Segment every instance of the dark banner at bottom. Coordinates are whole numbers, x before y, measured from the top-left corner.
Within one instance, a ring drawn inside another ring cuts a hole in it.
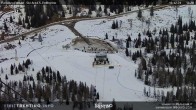
[[[196,110],[196,103],[171,103],[153,102],[94,102],[96,103],[90,102],[68,102],[70,103],[63,102],[59,103],[52,103],[48,104],[44,103],[31,103],[33,104],[25,103],[0,103],[0,110]]]

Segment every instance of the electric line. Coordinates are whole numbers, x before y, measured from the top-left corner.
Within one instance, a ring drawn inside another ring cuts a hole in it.
[[[9,97],[15,98],[11,95],[10,95],[4,91],[0,89],[0,91],[7,95]],[[32,108],[28,107],[29,109],[34,110]],[[20,101],[21,104],[24,104],[22,103],[24,102]],[[18,100],[17,102],[19,102]]]
[[[56,70],[58,70],[49,62],[38,52],[36,50],[31,44],[26,41],[32,49],[35,49],[35,52],[47,63]]]
[[[25,98],[18,92],[8,85],[6,84],[1,80],[0,81],[0,82],[10,89],[17,94],[22,98],[28,102],[32,104],[35,104],[33,102],[28,100]],[[41,108],[37,107],[39,110],[43,110]]]

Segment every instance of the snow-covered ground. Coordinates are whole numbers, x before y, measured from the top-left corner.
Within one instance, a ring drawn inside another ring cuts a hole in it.
[[[42,45],[36,38],[38,38],[39,34],[36,37],[34,42],[29,38],[24,41],[21,40],[21,46],[19,46],[18,41],[10,42],[18,47],[12,50],[7,50],[3,49],[0,53],[0,58],[8,58],[8,60],[0,63],[0,67],[3,67],[4,73],[0,75],[1,79],[5,82],[5,75],[7,72],[9,80],[15,81],[18,80],[23,80],[24,74],[11,75],[9,69],[11,64],[16,64],[20,63],[28,58],[33,60],[33,64],[27,75],[32,75],[36,80],[36,72],[40,70],[44,66],[51,66],[55,70],[59,70],[62,75],[66,75],[67,79],[71,80],[72,79],[85,82],[89,85],[91,84],[95,85],[100,94],[100,100],[106,101],[110,101],[114,98],[118,101],[142,101],[153,100],[155,99],[145,97],[143,94],[143,90],[145,85],[140,81],[135,78],[134,74],[138,64],[130,60],[121,53],[113,54],[108,54],[109,60],[114,67],[114,69],[108,69],[108,66],[99,66],[93,67],[92,64],[95,54],[91,53],[85,53],[80,51],[74,50],[71,48],[67,50],[63,49],[62,45],[70,44],[72,40],[75,36],[67,27],[59,25],[55,25],[48,28],[40,33],[43,39]],[[15,59],[15,49],[17,50],[17,56],[19,59],[17,62]],[[1,48],[2,47],[7,44],[1,44]],[[155,89],[151,88],[151,92]],[[33,67],[35,71],[31,70]],[[29,35],[30,37],[34,35]]]
[[[149,30],[153,31],[156,27],[157,32],[160,29],[168,28],[169,31],[171,24],[177,23],[176,22],[178,18],[180,14],[181,17],[182,15],[182,19],[184,23],[189,23],[189,19],[190,19],[188,8],[191,7],[191,12],[193,12],[193,20],[196,19],[196,13],[193,11],[196,10],[196,6],[194,5],[184,6],[182,5],[178,7],[178,11],[177,14],[175,10],[177,8],[173,7],[169,7],[162,9],[161,9],[154,11],[154,15],[152,18],[150,15],[150,11],[148,10],[144,10],[142,13],[144,20],[143,24],[142,21],[137,18],[137,12],[129,14],[125,16],[114,19],[105,19],[81,21],[77,23],[76,22],[75,28],[82,34],[86,36],[96,36],[101,38],[105,38],[105,35],[107,32],[109,40],[110,38],[111,40],[113,36],[118,38],[120,39],[121,38],[126,39],[127,37],[127,35],[131,35],[132,38],[136,38],[138,37],[138,33],[141,33],[143,39],[146,36],[142,34],[144,30],[146,31],[148,30],[148,26],[145,21],[149,19],[150,19],[150,21]],[[120,26],[120,21],[122,21],[122,26],[117,29],[111,29],[111,28],[113,21],[115,21],[118,20],[119,25],[117,26]],[[130,22],[132,18],[132,29],[130,26]],[[158,32],[157,35],[158,37]],[[85,29],[84,27],[85,25]]]
[[[4,29],[4,24],[5,22],[8,28],[8,32],[6,33],[11,34],[10,36],[6,36],[6,38],[8,37],[12,37],[13,34],[20,34],[25,32],[29,30],[25,29],[21,26],[17,25],[19,18],[20,15],[22,21],[22,19],[24,19],[25,12],[24,11],[24,5],[15,5],[10,7],[14,10],[13,11],[5,12],[1,12],[0,16],[1,14],[2,16],[0,18],[0,28]],[[14,22],[10,22],[10,17],[12,17],[13,21]],[[21,12],[17,12],[19,11],[16,9],[20,9]],[[1,32],[0,30],[0,34],[1,34],[3,30]]]
[[[13,44],[17,46],[17,48],[10,50],[5,50],[3,47],[8,44],[0,44],[0,59],[7,58],[9,60],[0,63],[0,67],[4,67],[3,68],[5,72],[2,74],[0,74],[1,79],[5,82],[5,74],[7,73],[10,80],[22,80],[24,75],[25,74],[10,75],[10,65],[15,63],[16,64],[20,63],[28,58],[34,61],[32,67],[36,71],[29,70],[28,74],[33,76],[36,80],[36,72],[40,70],[44,66],[51,66],[55,70],[59,70],[62,75],[66,75],[67,79],[73,79],[79,81],[86,82],[88,86],[91,84],[95,85],[100,95],[100,100],[105,101],[111,101],[113,98],[117,101],[151,101],[156,99],[148,98],[143,95],[143,90],[145,86],[147,90],[150,88],[144,85],[144,83],[135,78],[135,71],[137,68],[139,62],[134,63],[130,58],[125,56],[123,51],[118,53],[112,54],[108,54],[108,58],[111,63],[110,65],[114,66],[114,69],[109,69],[108,66],[97,66],[93,67],[92,65],[95,55],[94,53],[86,53],[73,49],[72,47],[67,50],[62,48],[62,45],[70,44],[71,46],[72,40],[77,37],[66,27],[61,25],[56,25],[47,28],[40,33],[42,37],[43,41],[42,43],[38,41],[39,32],[35,37],[35,41],[29,38],[35,35],[33,34],[28,36],[28,38],[23,41],[21,39],[21,47],[18,43],[18,40],[11,42]],[[132,34],[132,38],[137,38],[139,32],[142,33],[144,29],[147,30],[148,26],[144,22],[142,27],[142,22],[136,18],[137,13],[133,13],[116,19],[119,23],[122,19],[122,26],[118,29],[111,29],[111,27],[113,20],[103,19],[99,20],[95,20],[81,21],[77,23],[75,27],[78,31],[84,35],[92,36],[96,36],[101,38],[105,38],[105,33],[108,33],[109,39],[112,39],[112,36],[116,36],[117,32],[117,38],[121,38],[125,40],[127,38],[127,34]],[[170,7],[154,12],[154,17],[150,18],[149,10],[143,11],[144,20],[151,19],[151,24],[149,27],[151,31],[156,27],[157,30],[164,28],[169,28],[171,24],[176,22],[178,16],[181,15],[184,23],[189,21],[188,6],[179,6],[177,15],[174,7]],[[160,91],[164,89],[165,93],[173,88],[155,88]],[[128,19],[132,19],[133,23],[132,29],[130,29],[130,25]],[[15,60],[15,49],[16,49],[17,53],[18,61]],[[151,94],[153,94],[154,88],[150,86]],[[196,9],[196,6],[190,6],[192,10]],[[196,15],[193,11],[193,19],[196,19]]]
[[[0,26],[4,27],[2,26],[4,26],[4,21],[5,21],[8,27],[9,33],[10,34],[17,34],[26,32],[27,30],[22,27],[23,26],[19,26],[16,24],[18,21],[19,13],[12,11],[10,12],[9,12],[3,15],[0,20]],[[11,22],[10,24],[10,16],[12,16],[13,20],[12,24]]]

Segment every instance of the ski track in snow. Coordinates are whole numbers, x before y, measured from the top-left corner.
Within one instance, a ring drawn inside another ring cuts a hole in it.
[[[55,70],[59,70],[62,75],[66,75],[67,79],[71,80],[72,79],[79,81],[86,82],[88,86],[91,84],[95,85],[97,89],[100,94],[100,100],[105,101],[111,101],[113,98],[117,101],[149,101],[156,100],[152,98],[148,98],[143,95],[143,89],[148,86],[144,85],[144,82],[138,80],[134,75],[135,71],[139,64],[132,62],[130,58],[124,56],[124,54],[120,52],[115,54],[108,54],[108,58],[115,69],[110,69],[106,66],[92,67],[92,63],[94,58],[95,53],[84,53],[80,51],[70,49],[66,50],[62,49],[62,45],[70,44],[71,40],[76,37],[67,27],[60,25],[56,25],[47,28],[46,30],[41,32],[41,34],[43,37],[43,46],[37,41],[32,42],[31,40],[27,39],[27,41],[21,41],[22,48],[18,45],[18,41],[14,41],[10,43],[17,45],[16,50],[18,51],[18,55],[19,61],[14,60],[15,55],[14,50],[4,50],[0,52],[0,58],[6,58],[11,59],[0,63],[0,67],[3,67],[5,72],[7,72],[10,80],[22,80],[24,75],[25,74],[20,74],[12,76],[9,73],[9,68],[11,64],[16,63],[16,64],[21,63],[28,58],[34,61],[32,66],[35,70],[33,73],[30,69],[28,74],[36,78],[35,72],[39,71],[44,66],[51,66]],[[119,31],[110,29],[112,20],[102,24],[99,24],[100,20],[91,20],[89,21],[83,21],[76,24],[75,28],[84,35],[98,35],[98,37],[104,37],[105,33],[109,30],[110,33],[108,33],[110,37]],[[124,23],[120,33],[121,39],[129,30],[127,24],[126,26]],[[131,31],[137,33],[141,26],[137,26],[138,21],[134,18],[133,22],[136,29]],[[133,14],[124,17],[116,18],[117,19],[121,19],[125,22],[131,15],[133,17],[137,15],[133,13]],[[156,88],[156,90],[162,90],[167,91],[172,89],[170,88]],[[0,75],[1,79],[5,82],[5,73]],[[166,13],[168,18],[168,16],[174,16],[169,13]],[[102,29],[95,31],[94,28]],[[2,47],[6,44],[1,44],[0,47]],[[128,29],[125,31],[122,30],[124,28]],[[150,87],[151,91],[153,90],[153,87]],[[185,10],[183,6],[181,10]],[[175,13],[172,10],[171,14]],[[83,28],[78,28],[82,25]],[[166,22],[167,24],[172,22]],[[84,23],[89,25],[83,25]],[[159,27],[163,27],[161,24]],[[134,36],[137,35],[133,33]],[[156,20],[154,23],[156,24]],[[165,11],[168,12],[168,10]],[[146,13],[143,14],[146,15]]]

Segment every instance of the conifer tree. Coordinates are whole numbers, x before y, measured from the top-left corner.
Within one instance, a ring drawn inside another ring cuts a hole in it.
[[[108,34],[106,32],[105,39],[108,39]]]
[[[154,10],[153,5],[150,9],[150,15],[151,17],[154,16]]]
[[[10,72],[12,76],[13,74],[13,70],[14,68],[12,64],[11,63]]]
[[[142,18],[142,13],[141,9],[139,9],[137,17],[140,19]]]
[[[112,102],[112,108],[111,106],[110,110],[117,110],[117,108],[116,103],[114,98]]]
[[[112,29],[116,29],[116,25],[114,20],[112,24]]]
[[[23,80],[24,82],[28,80],[27,79],[25,75],[24,74]]]
[[[116,19],[115,29],[118,28],[118,21]]]
[[[5,21],[4,24],[4,28],[6,33],[8,31],[8,27]]]
[[[72,11],[70,7],[69,14],[72,14]]]
[[[18,19],[18,24],[21,25],[22,25],[22,21],[20,15]]]
[[[11,15],[10,17],[10,23],[14,22],[13,21],[13,19]]]
[[[25,23],[28,23],[29,21],[28,17],[29,16],[25,15]]]
[[[65,13],[66,12],[62,11],[62,17],[65,17]]]
[[[5,78],[7,82],[8,78],[7,73],[5,77]]]
[[[141,60],[142,64],[142,68],[143,70],[147,70],[146,61],[142,56]]]
[[[102,10],[101,5],[98,10],[99,10],[100,13]]]
[[[107,9],[108,8],[104,7],[104,12],[106,16],[108,14]],[[105,6],[105,5],[104,4],[104,6]]]
[[[99,94],[98,92],[96,96],[97,98],[99,101]]]
[[[33,94],[34,96],[33,91],[31,84],[29,86],[29,92],[28,96],[31,101],[33,98]]]
[[[1,66],[1,72],[3,75],[4,71],[3,68]]]
[[[19,72],[17,66],[15,69],[15,74],[19,74],[17,73]]]
[[[125,51],[126,56],[129,56],[129,53],[127,47]]]

